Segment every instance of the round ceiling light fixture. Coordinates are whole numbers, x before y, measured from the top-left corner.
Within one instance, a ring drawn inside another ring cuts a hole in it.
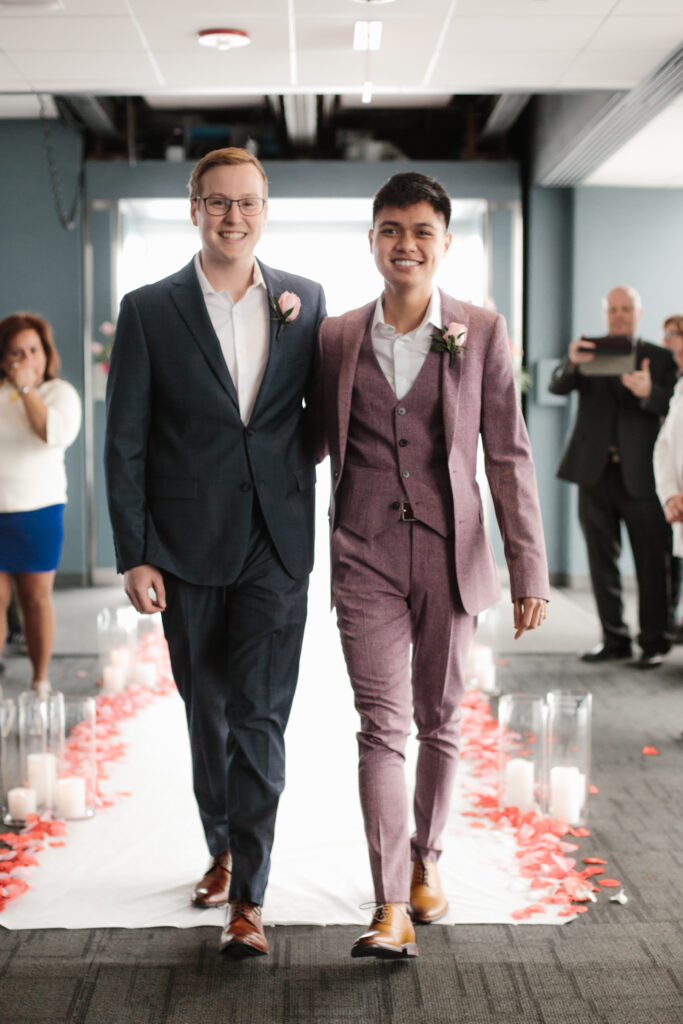
[[[227,50],[242,47],[247,45],[251,42],[251,38],[247,32],[241,30],[229,28],[214,28],[199,31],[197,35],[197,40],[200,45],[215,48],[219,50]]]

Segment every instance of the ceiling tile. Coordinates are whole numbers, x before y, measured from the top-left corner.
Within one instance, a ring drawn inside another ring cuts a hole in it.
[[[252,47],[226,52],[216,52],[202,49],[198,47],[180,61],[174,52],[156,52],[155,57],[169,88],[196,89],[206,88],[236,92],[252,92],[275,91],[289,81],[289,55],[282,51],[265,51],[256,62],[249,52]]]
[[[197,34],[200,30],[216,27],[235,27],[247,32],[252,40],[251,45],[240,52],[249,52],[252,60],[259,60],[259,55],[264,49],[277,50],[281,48],[288,49],[288,41],[286,18],[251,18],[242,20],[239,25],[225,24],[216,25],[202,21],[193,15],[187,13],[181,16],[157,17],[141,17],[140,23],[150,47],[155,50],[182,52],[193,52],[193,46],[200,47],[196,40]],[[210,52],[203,48],[199,52]]]
[[[671,15],[681,15],[681,0],[636,0],[621,0],[613,13],[615,17],[645,15],[651,17]]]
[[[621,50],[626,49],[636,51],[660,48],[663,56],[683,41],[683,13],[676,17],[611,17],[596,34],[590,44],[591,48],[599,50]],[[679,11],[683,9],[683,0],[681,0]]]
[[[224,0],[198,0],[192,6],[191,11],[199,19],[209,16],[216,21],[218,27],[241,27],[238,22],[246,18],[256,16],[287,16],[287,0],[252,0],[248,2],[241,0],[229,3]],[[188,11],[188,0],[130,0],[132,9],[138,18],[151,14],[161,17],[173,15],[185,15]]]
[[[430,81],[430,86],[435,89],[443,89],[452,92],[486,92],[524,90],[545,91],[554,90],[559,75],[568,68],[573,57],[571,53],[530,50],[516,53],[464,52],[455,61],[442,53]]]
[[[139,37],[130,18],[126,17],[88,18],[75,17],[71,18],[45,17],[38,22],[21,18],[3,19],[1,27],[2,49],[8,52],[16,50],[47,51],[67,50],[71,52],[83,50],[139,50],[141,45]]]
[[[614,0],[552,0],[552,2],[541,2],[541,0],[459,0],[456,10],[456,20],[466,17],[475,17],[504,16],[518,18],[550,18],[571,16],[603,16],[609,13],[614,6]],[[638,0],[642,4],[644,0]]]
[[[600,25],[601,19],[593,17],[555,18],[477,18],[455,19],[451,25],[444,47],[453,54],[455,60],[462,51],[496,51],[500,52],[527,51],[537,48],[557,51],[574,50],[586,45]]]
[[[89,89],[91,85],[99,87],[104,81],[130,83],[130,92],[140,91],[142,81],[146,90],[157,83],[147,57],[143,53],[119,52],[90,52],[73,51],[56,53],[23,51],[12,53],[12,60],[35,89],[51,91],[50,83],[57,89],[64,89],[66,80],[70,82],[69,88]]]
[[[651,51],[638,53],[630,51],[598,51],[592,49],[578,55],[569,68],[558,76],[558,85],[559,89],[631,89],[644,77],[658,66],[662,58],[661,52]]]

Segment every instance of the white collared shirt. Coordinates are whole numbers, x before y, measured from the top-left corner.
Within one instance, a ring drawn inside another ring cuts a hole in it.
[[[438,289],[434,287],[430,304],[421,324],[412,331],[405,334],[396,333],[396,329],[384,322],[383,300],[382,296],[377,300],[371,328],[371,339],[377,360],[387,380],[398,398],[403,398],[411,388],[419,373],[432,343],[431,335],[435,329],[441,330],[441,298]]]
[[[194,257],[195,268],[209,316],[219,341],[223,355],[237,393],[241,419],[245,424],[249,422],[266,367],[269,354],[270,324],[267,289],[258,263],[254,261],[253,282],[239,301],[235,302],[227,290],[216,292],[202,270],[199,252]]]

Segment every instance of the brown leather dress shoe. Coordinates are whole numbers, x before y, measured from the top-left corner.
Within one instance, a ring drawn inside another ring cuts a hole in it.
[[[447,913],[448,905],[440,880],[436,862],[428,862],[414,861],[410,893],[410,908],[413,921],[417,924],[429,924],[439,920]]]
[[[418,956],[414,929],[407,910],[407,905],[403,903],[386,903],[377,907],[369,928],[354,944],[351,950],[351,957],[374,957],[382,959],[413,958]]]
[[[232,861],[230,851],[224,851],[218,857],[214,857],[206,873],[194,888],[192,901],[194,906],[201,908],[208,908],[228,904],[228,895],[231,877]]]
[[[261,916],[261,907],[251,903],[241,901],[231,902],[226,924],[223,929],[219,943],[219,951],[235,959],[265,955],[269,953],[269,946],[264,934]]]

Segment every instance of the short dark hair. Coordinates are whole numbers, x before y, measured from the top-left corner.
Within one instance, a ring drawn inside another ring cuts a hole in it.
[[[427,202],[444,218],[446,229],[449,225],[451,214],[451,205],[449,197],[442,184],[436,179],[417,172],[406,172],[393,175],[376,193],[373,203],[373,225],[383,207],[392,206],[403,208],[422,202]]]
[[[13,338],[23,330],[34,330],[39,336],[46,358],[46,365],[44,380],[49,380],[57,377],[60,366],[60,360],[54,340],[51,326],[46,320],[36,314],[24,312],[18,312],[7,317],[0,321],[0,361],[4,360],[6,351]],[[0,369],[0,379],[5,378],[5,372]]]

